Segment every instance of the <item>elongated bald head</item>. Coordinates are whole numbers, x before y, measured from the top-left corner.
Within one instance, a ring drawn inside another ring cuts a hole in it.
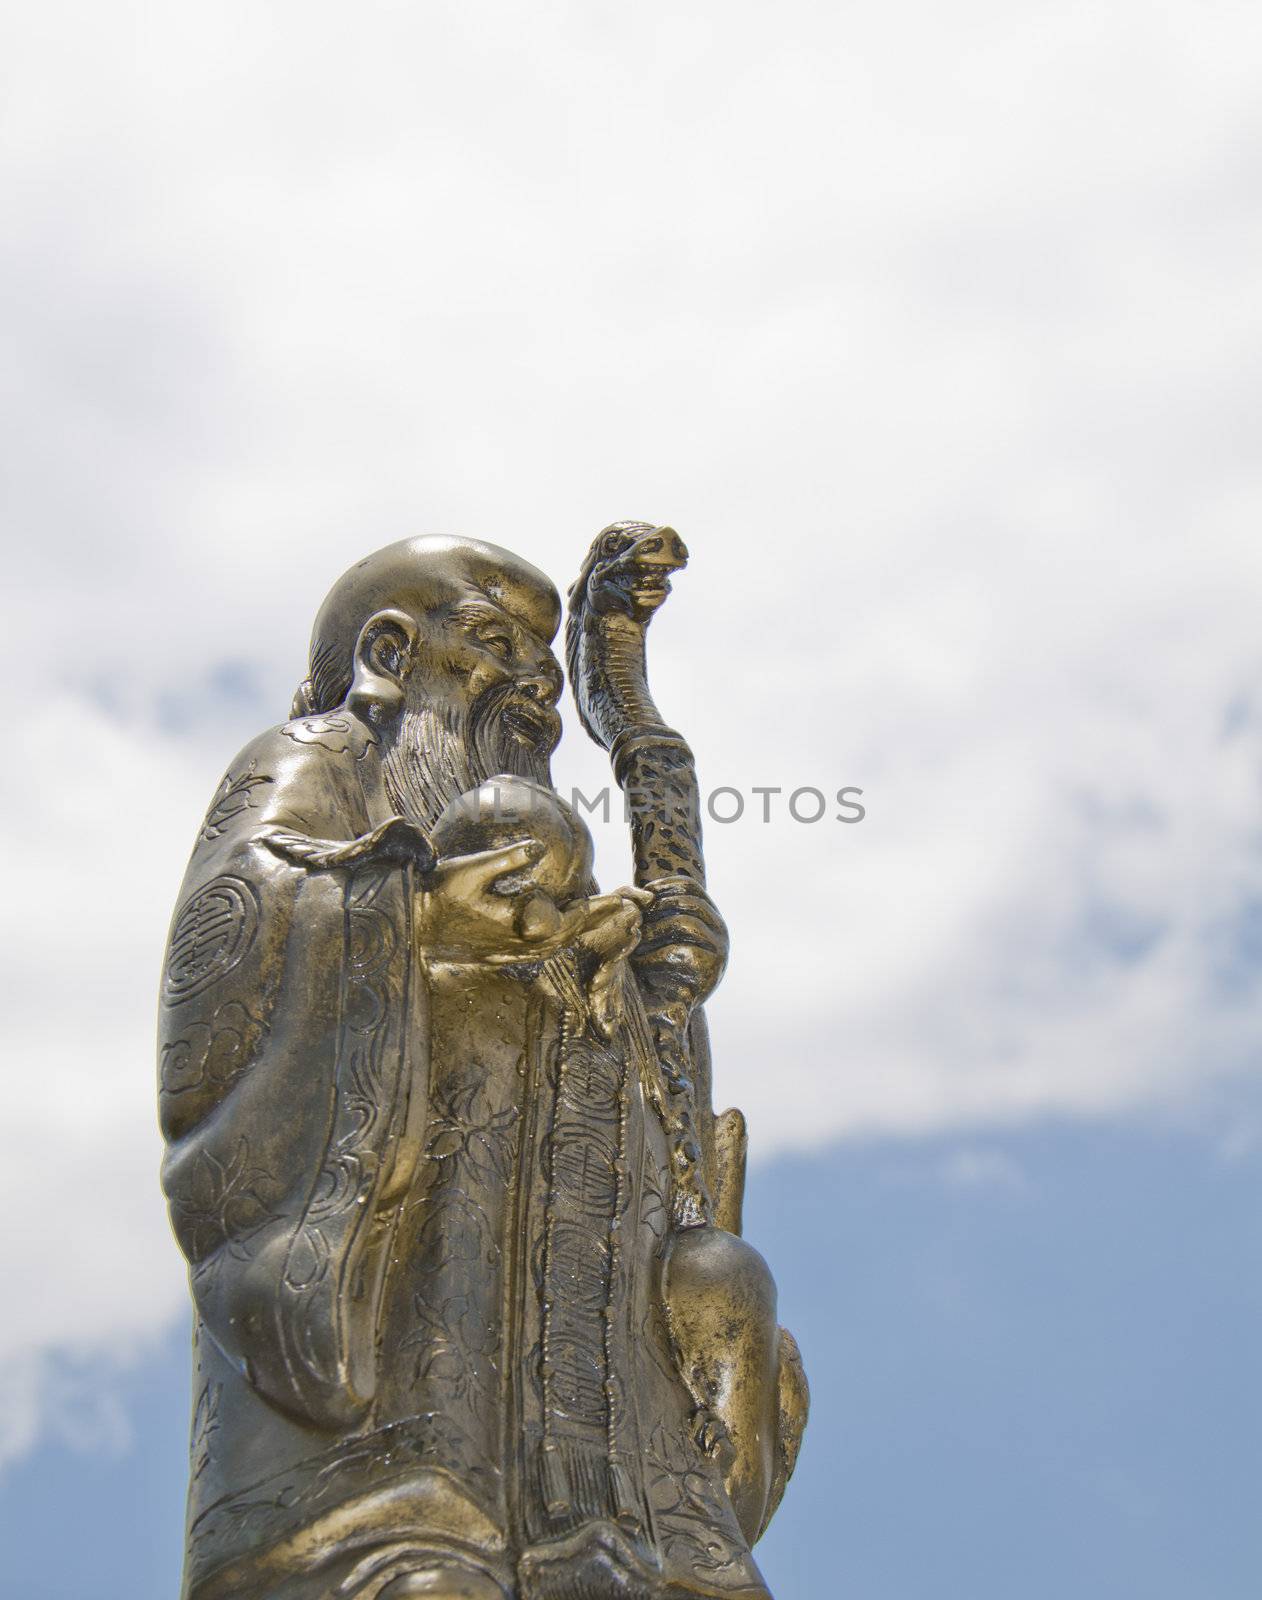
[[[344,705],[377,729],[386,788],[396,811],[428,828],[450,801],[503,772],[550,786],[549,760],[562,732],[557,708],[563,677],[550,647],[560,620],[560,599],[547,576],[506,550],[477,540],[424,536],[390,545],[361,561],[338,581],[321,607],[311,639],[310,674],[296,695],[293,715],[327,714]]]
[[[310,711],[328,712],[342,702],[352,682],[356,644],[366,623],[378,612],[397,609],[421,622],[428,614],[482,598],[507,613],[546,647],[556,635],[561,612],[559,595],[550,580],[534,566],[499,546],[477,540],[444,536],[422,536],[388,545],[355,564],[335,584],[322,604],[312,634],[305,700]]]

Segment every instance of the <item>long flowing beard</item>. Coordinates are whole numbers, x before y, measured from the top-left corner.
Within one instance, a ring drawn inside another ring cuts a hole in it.
[[[531,745],[513,732],[504,721],[504,709],[517,690],[510,684],[493,687],[480,696],[467,716],[455,708],[430,705],[403,712],[382,761],[386,792],[395,811],[428,830],[450,802],[499,774],[508,773],[551,787],[550,748]]]

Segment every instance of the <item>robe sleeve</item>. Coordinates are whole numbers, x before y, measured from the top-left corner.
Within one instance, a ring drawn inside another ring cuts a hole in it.
[[[193,1297],[203,1327],[248,1381],[271,1402],[304,1423],[341,1429],[366,1411],[375,1383],[374,1318],[389,1241],[389,1205],[398,1165],[419,1147],[419,1136],[406,1137],[423,1113],[426,1031],[411,944],[412,866],[369,858],[329,867],[327,849],[302,860],[301,840],[350,841],[372,831],[360,771],[373,735],[352,717],[343,714],[288,723],[247,747],[224,779],[203,821],[171,927],[163,976],[159,1047],[161,1122],[168,1145],[162,1172],[176,1238],[189,1262]]]

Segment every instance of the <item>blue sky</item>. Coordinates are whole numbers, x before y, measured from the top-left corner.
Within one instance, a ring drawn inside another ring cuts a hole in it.
[[[652,633],[654,695],[696,749],[702,782],[752,797],[741,822],[707,827],[708,879],[734,936],[729,974],[709,1006],[718,1103],[740,1105],[752,1126],[750,1230],[773,1263],[817,1393],[802,1469],[765,1547],[781,1600],[836,1591],[819,1530],[839,1528],[849,1594],[866,1598],[1237,1600],[1262,1574],[1246,1487],[1258,1482],[1256,1222],[1262,1139],[1262,538],[1259,114],[1262,13],[1235,0],[982,0],[639,6],[575,0],[217,6],[47,0],[7,10],[0,99],[0,405],[6,569],[0,648],[13,704],[0,780],[5,960],[0,1060],[11,1139],[0,1172],[0,1278],[0,1514],[17,1592],[102,1599],[172,1593],[182,1497],[185,1282],[157,1193],[152,1028],[163,936],[198,819],[233,752],[288,711],[316,608],[334,577],[370,549],[414,532],[466,533],[514,547],[565,586],[598,528],[628,515],[672,521],[693,553]],[[753,788],[863,789],[863,823],[759,821]],[[571,727],[556,761],[561,786],[600,787],[608,763]],[[629,844],[618,820],[595,828],[601,882],[626,880]]]
[[[1262,1389],[1256,1381],[1256,1339],[1262,1308],[1262,1154],[1230,1158],[1188,1131],[1060,1128],[967,1145],[939,1140],[835,1149],[759,1168],[751,1185],[748,1231],[776,1264],[785,1320],[797,1331],[812,1379],[813,1413],[799,1472],[759,1553],[779,1600],[834,1593],[875,1600],[915,1600],[1145,1596],[1147,1600],[1253,1600],[1262,1563],[1262,1535],[1254,1505],[1262,1464]],[[165,1600],[177,1589],[187,1413],[187,1328],[180,1319],[124,1377],[98,1373],[119,1402],[110,1442],[86,1448],[48,1440],[9,1473],[0,1496],[0,1531],[8,1554],[6,1590],[33,1600]]]

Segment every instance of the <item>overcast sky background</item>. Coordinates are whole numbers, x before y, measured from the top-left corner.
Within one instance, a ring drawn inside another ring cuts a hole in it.
[[[1083,1599],[1235,1600],[1256,1594],[1262,1553],[1227,1485],[1260,1465],[1241,1420],[1256,1413],[1257,1262],[1262,996],[1262,383],[1262,13],[1221,0],[630,6],[604,4],[41,4],[0,7],[0,379],[10,737],[3,772],[6,1160],[1,1164],[0,1513],[33,1549],[66,1495],[108,1496],[84,1574],[33,1559],[23,1594],[141,1600],[173,1592],[182,1461],[185,1286],[156,1188],[151,1021],[162,941],[196,823],[231,754],[288,709],[319,599],[359,555],[410,532],[463,532],[512,546],[567,584],[596,530],[619,516],[671,520],[693,554],[651,636],[656,698],[695,746],[703,780],[750,796],[741,821],[707,829],[711,886],[733,929],[734,959],[711,1008],[718,1099],[747,1111],[756,1161],[749,1232],[772,1256],[816,1386],[816,1423],[766,1557],[781,1600],[825,1592],[831,1536],[852,1549],[861,1600],[1008,1600],[1016,1587],[997,1526]],[[1009,1350],[1087,1348],[1014,1402],[980,1327]],[[863,823],[793,822],[787,791],[862,787]],[[1114,1417],[1115,1460],[1088,1427],[1049,1481],[1040,1444],[1069,1417]],[[556,765],[562,787],[606,782],[604,759],[572,728]],[[927,1376],[969,1439],[1006,1447],[953,1454],[950,1421],[926,1422]],[[628,874],[624,830],[598,829],[603,880]],[[1025,1277],[1034,1243],[1067,1289],[1045,1303]],[[1195,1406],[1189,1386],[1212,1370],[1234,1404]],[[965,1482],[974,1508],[1019,1502],[1027,1516],[954,1514]],[[1081,1333],[1092,1283],[1113,1309]],[[764,825],[753,785],[782,787]]]

